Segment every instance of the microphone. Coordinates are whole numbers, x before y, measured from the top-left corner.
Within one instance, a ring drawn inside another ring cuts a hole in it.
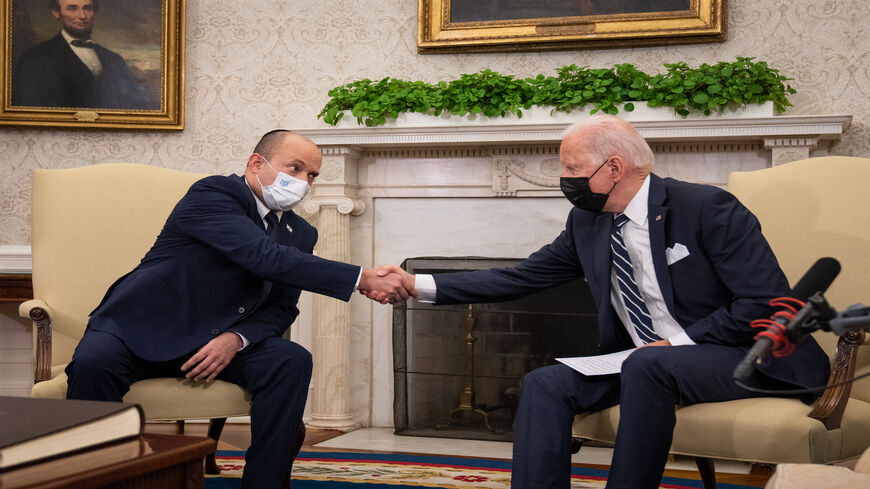
[[[816,292],[824,292],[830,285],[839,273],[842,268],[836,259],[829,257],[818,259],[793,288],[790,297],[805,303]],[[733,376],[734,380],[742,380],[749,376],[753,368],[753,364],[766,355],[774,345],[774,341],[766,336],[756,336],[756,342],[743,359],[734,370]],[[785,328],[791,321],[787,315],[777,312],[769,319]]]

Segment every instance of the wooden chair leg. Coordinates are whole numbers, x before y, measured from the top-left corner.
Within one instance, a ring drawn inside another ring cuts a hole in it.
[[[177,420],[176,423],[176,434],[181,435],[185,434],[184,433],[184,429],[185,425],[184,426],[185,421],[183,420]]]
[[[713,459],[701,457],[695,457],[695,461],[703,483],[704,489],[716,489],[715,470]]]
[[[218,442],[223,428],[226,422],[227,418],[214,418],[210,420],[207,436]],[[215,458],[215,453],[207,454],[205,461],[205,473],[212,475],[220,474],[220,468],[217,466]]]

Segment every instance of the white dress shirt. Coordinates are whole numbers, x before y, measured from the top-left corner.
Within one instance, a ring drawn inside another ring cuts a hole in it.
[[[648,198],[650,179],[648,175],[641,188],[630,202],[624,212],[629,219],[623,226],[623,236],[633,267],[633,273],[639,289],[651,316],[654,331],[662,338],[668,339],[672,345],[690,345],[695,344],[668,311],[657,280],[653,264],[649,236],[648,215]],[[644,344],[638,336],[628,318],[628,314],[622,299],[614,271],[611,271],[611,303],[635,345],[640,346]],[[433,276],[429,274],[419,274],[414,278],[419,302],[434,303],[436,296],[436,284]]]
[[[68,33],[63,29],[61,29],[61,34],[64,38],[71,49],[88,68],[96,78],[102,73],[102,66],[94,48],[75,46],[69,43],[75,38]]]

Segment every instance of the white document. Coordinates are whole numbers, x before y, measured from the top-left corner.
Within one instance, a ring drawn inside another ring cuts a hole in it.
[[[597,375],[606,375],[620,372],[622,363],[637,348],[604,355],[564,358],[556,358],[556,360],[566,365],[583,374],[592,376]]]

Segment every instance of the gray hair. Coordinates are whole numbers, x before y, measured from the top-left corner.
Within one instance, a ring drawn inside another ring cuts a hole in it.
[[[627,122],[617,117],[609,115],[596,115],[574,123],[563,132],[563,138],[581,129],[585,129],[589,136],[583,149],[595,162],[602,162],[613,156],[619,156],[639,170],[651,168],[654,163],[654,155],[648,144],[638,132]]]

